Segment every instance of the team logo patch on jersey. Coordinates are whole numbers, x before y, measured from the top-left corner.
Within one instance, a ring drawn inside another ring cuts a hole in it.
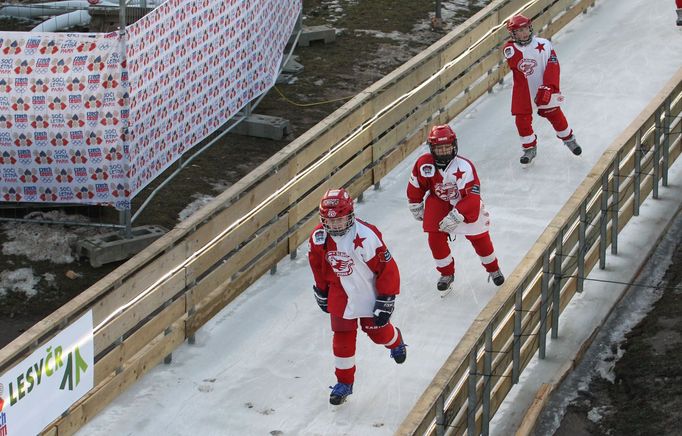
[[[326,233],[324,229],[317,229],[313,234],[313,243],[316,245],[322,245],[324,242],[326,238]]]
[[[329,251],[326,255],[326,259],[329,264],[335,272],[338,277],[351,275],[353,271],[354,261],[347,253],[338,251]]]
[[[473,185],[471,189],[471,193],[475,194],[479,194],[480,196],[480,186],[478,185]]]
[[[436,196],[442,200],[447,202],[454,201],[458,199],[460,195],[459,190],[456,184],[448,182],[444,183],[440,183],[435,185],[434,190]]]
[[[392,258],[392,257],[389,251],[387,250],[382,253],[379,254],[379,260],[380,262],[389,263]]]
[[[506,59],[510,59],[514,54],[514,48],[511,46],[509,46],[504,48],[503,52]]]
[[[518,62],[517,69],[520,71],[527,77],[532,75],[534,71],[537,66],[537,62],[533,59],[525,59],[525,58]]]
[[[424,177],[433,177],[435,173],[435,169],[434,165],[430,164],[425,164],[420,167],[420,174]]]

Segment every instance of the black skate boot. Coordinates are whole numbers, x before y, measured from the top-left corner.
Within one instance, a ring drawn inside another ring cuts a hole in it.
[[[493,283],[497,286],[501,286],[504,282],[505,279],[500,269],[497,269],[499,270],[489,273],[488,282],[492,279]]]
[[[576,140],[574,135],[573,135],[568,139],[563,141],[564,143],[575,156],[579,155],[583,152],[581,148],[578,144]]]
[[[531,147],[527,148],[523,149],[524,154],[522,155],[520,159],[520,163],[525,166],[530,164],[536,156],[537,152],[536,147]]]
[[[339,405],[346,401],[347,397],[352,394],[353,384],[337,383],[332,389],[330,396],[330,400],[329,400],[332,405]]]
[[[401,364],[405,362],[407,355],[406,345],[403,340],[402,334],[400,333],[400,329],[395,328],[399,333],[401,340],[400,345],[390,350],[390,355],[392,359],[394,359],[397,364]]]
[[[442,292],[450,291],[449,290],[454,280],[454,275],[444,275],[439,278],[439,279],[437,283],[437,289]]]

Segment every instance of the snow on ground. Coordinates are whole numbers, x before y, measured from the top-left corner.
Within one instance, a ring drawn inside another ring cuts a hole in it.
[[[402,285],[393,321],[403,332],[408,346],[408,360],[398,367],[386,351],[359,334],[355,390],[347,403],[337,408],[328,404],[329,386],[335,384],[329,320],[316,306],[311,289],[312,281],[303,246],[297,258],[281,260],[276,274],[264,276],[198,332],[195,345],[184,344],[173,353],[173,363],[156,367],[79,431],[83,435],[126,434],[167,434],[384,435],[393,434],[478,313],[496,292],[468,242],[461,237],[452,244],[457,267],[454,291],[442,300],[434,289],[437,276],[423,233],[406,208],[405,185],[418,150],[384,179],[379,190],[368,190],[355,213],[379,227],[401,270]],[[615,137],[631,122],[682,64],[682,32],[674,26],[674,7],[666,0],[602,0],[553,39],[562,65],[562,88],[568,98],[565,109],[584,151],[577,159],[556,139],[545,120],[536,120],[540,151],[533,167],[525,170],[519,166],[520,147],[509,110],[510,84],[508,79],[452,123],[459,137],[461,154],[475,161],[482,184],[482,194],[493,220],[492,238],[503,269],[509,275]],[[562,349],[574,346],[611,305],[623,286],[589,281],[585,292],[576,298],[560,323],[560,340],[549,342],[548,358],[529,367],[523,387],[516,387],[493,422],[493,434],[512,434],[540,384],[551,378],[562,364]],[[610,256],[605,271],[596,271],[591,277],[612,280],[636,269],[639,255],[652,243],[682,199],[680,164],[670,174],[670,188],[661,188],[661,199],[647,202],[621,238],[619,256]]]
[[[40,280],[34,276],[32,268],[21,268],[13,271],[4,271],[0,272],[0,297],[5,296],[10,291],[24,293],[30,297],[34,296],[36,293],[35,287]]]
[[[204,194],[192,194],[193,201],[184,208],[178,215],[178,221],[180,222],[186,219],[199,209],[207,204],[215,198],[215,196]],[[222,192],[228,188],[230,184],[222,182],[212,183],[212,189],[218,193]]]
[[[74,261],[74,245],[79,239],[111,230],[107,229],[83,226],[57,224],[61,222],[80,223],[84,224],[90,222],[87,217],[75,214],[67,214],[63,211],[55,210],[46,212],[33,212],[25,216],[24,219],[49,221],[51,224],[20,222],[6,222],[0,225],[0,229],[4,234],[5,242],[2,243],[2,254],[6,256],[22,256],[33,262],[46,261],[56,264],[68,264]],[[0,305],[4,295],[9,291],[26,293],[29,297],[36,295],[36,287],[42,278],[35,276],[32,268],[28,267],[0,273]],[[48,284],[55,281],[54,274],[46,273],[42,277]]]

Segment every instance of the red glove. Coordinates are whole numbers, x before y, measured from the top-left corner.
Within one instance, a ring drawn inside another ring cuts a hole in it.
[[[535,99],[535,102],[537,106],[547,105],[550,101],[553,91],[551,87],[545,85],[541,85],[538,89]]]

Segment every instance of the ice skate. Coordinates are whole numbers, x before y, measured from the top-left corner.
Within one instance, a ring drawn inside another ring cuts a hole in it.
[[[454,281],[454,275],[444,275],[439,278],[437,284],[437,288],[441,293],[441,297],[447,296],[451,290],[451,286]]]
[[[504,282],[505,279],[500,269],[497,269],[499,270],[489,273],[488,282],[492,279],[493,283],[497,286],[501,286]]]
[[[564,143],[575,156],[579,155],[583,152],[581,148],[578,144],[575,138],[575,136],[572,136],[568,139],[563,141]]]
[[[678,26],[682,26],[682,8],[678,8],[676,12],[677,12],[677,18],[676,25]]]
[[[330,396],[330,404],[335,405],[339,405],[345,402],[347,397],[352,394],[353,384],[337,383],[332,389]]]
[[[397,364],[401,364],[406,361],[407,353],[406,346],[403,340],[400,330],[396,328],[399,333],[401,340],[400,345],[390,350],[390,355],[392,359],[394,359]]]
[[[520,162],[524,167],[530,165],[536,156],[537,152],[536,147],[530,147],[528,148],[524,148],[523,150],[523,154],[520,159]]]

